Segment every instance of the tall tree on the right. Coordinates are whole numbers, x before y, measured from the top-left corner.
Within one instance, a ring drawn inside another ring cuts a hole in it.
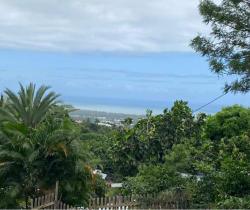
[[[199,35],[191,41],[191,46],[203,56],[207,57],[212,71],[220,75],[228,75],[233,76],[234,79],[227,83],[224,88],[225,92],[231,91],[232,92],[243,92],[245,93],[250,91],[250,0],[222,0],[220,4],[216,4],[211,0],[202,0],[199,6],[199,10],[204,22],[211,27],[211,32],[208,36]]]

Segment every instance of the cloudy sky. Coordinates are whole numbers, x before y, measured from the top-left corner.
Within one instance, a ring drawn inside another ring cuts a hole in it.
[[[199,0],[71,0],[0,0],[0,90],[9,87],[17,90],[18,82],[27,83],[31,81],[41,84],[47,84],[52,86],[54,90],[60,92],[64,101],[82,107],[100,109],[111,111],[142,112],[147,108],[158,110],[171,105],[175,99],[188,100],[193,109],[220,95],[226,78],[219,78],[210,72],[206,60],[195,53],[189,46],[190,41],[198,32],[209,33],[209,28],[203,24],[197,8]],[[216,111],[223,106],[237,103],[247,105],[250,98],[249,95],[229,95],[204,110],[210,112]]]
[[[0,45],[4,48],[46,50],[79,52],[94,51],[100,51],[155,52],[178,51],[189,51],[188,42],[197,32],[205,29],[202,24],[197,8],[199,0],[182,0],[178,1],[174,0],[34,0],[0,0],[0,26],[1,28]]]

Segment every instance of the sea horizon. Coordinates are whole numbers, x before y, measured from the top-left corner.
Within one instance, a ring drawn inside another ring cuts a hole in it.
[[[86,101],[83,101],[86,99],[82,98],[81,98],[80,102],[74,101],[64,100],[63,103],[68,105],[72,105],[74,108],[84,110],[103,112],[114,113],[128,114],[139,115],[145,115],[147,110],[152,110],[154,115],[155,114],[159,114],[163,113],[164,109],[170,109],[174,105],[174,101],[167,102],[161,101],[153,102],[155,101],[144,101],[140,104],[135,100],[122,100],[111,101],[107,101],[95,99],[90,100],[88,97]],[[221,110],[223,107],[232,106],[236,104],[240,105],[243,105],[241,104],[236,103],[234,104],[224,105],[213,104],[200,110],[199,112],[203,112],[207,114],[213,114]],[[192,111],[197,109],[198,108],[205,104],[192,103],[194,104],[192,104],[187,101],[188,102],[188,106],[190,107]]]
[[[171,108],[175,100],[180,100],[187,101],[193,111],[223,94],[223,88],[226,81],[226,77],[219,77],[213,74],[209,71],[209,67],[205,59],[193,53],[174,53],[142,54],[119,54],[105,53],[101,54],[41,52],[14,50],[2,50],[0,53],[0,71],[2,74],[0,85],[0,93],[8,88],[14,91],[18,91],[20,83],[27,85],[31,82],[37,86],[44,85],[50,86],[51,90],[61,95],[60,100],[78,107],[83,107],[100,110],[127,113],[145,114],[146,109],[151,109],[156,113],[160,113],[166,108]],[[249,106],[250,94],[237,94],[229,93],[200,111],[208,113],[214,113],[218,111],[223,107],[235,104],[240,104],[244,106]]]

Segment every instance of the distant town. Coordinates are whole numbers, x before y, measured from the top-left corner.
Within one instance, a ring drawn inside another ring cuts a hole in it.
[[[142,115],[129,114],[119,113],[106,112],[102,111],[86,110],[85,110],[80,109],[75,111],[70,114],[71,118],[75,120],[76,122],[80,123],[84,120],[88,120],[92,122],[96,122],[98,125],[110,127],[115,126],[120,126],[122,125],[122,121],[126,119],[127,118],[131,118],[133,122],[133,124],[136,124],[138,120],[143,118],[146,116]]]

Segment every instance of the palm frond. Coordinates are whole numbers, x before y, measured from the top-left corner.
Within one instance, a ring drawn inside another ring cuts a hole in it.
[[[38,123],[42,121],[47,112],[56,104],[58,103],[56,99],[60,96],[53,92],[49,92],[47,95],[46,93],[49,89],[49,87],[45,86],[41,86],[36,92],[36,86],[32,83],[31,83],[25,88],[21,83],[20,85],[20,89],[18,93],[16,94],[9,89],[5,89],[5,93],[9,100],[9,101],[7,108],[5,109],[15,117],[16,121],[23,123],[27,126],[30,127],[35,127]]]

